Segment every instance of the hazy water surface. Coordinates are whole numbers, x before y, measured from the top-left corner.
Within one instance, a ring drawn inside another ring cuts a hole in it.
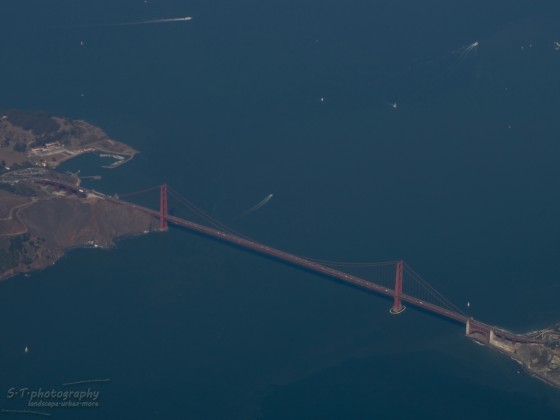
[[[41,109],[91,122],[142,152],[134,161],[113,171],[101,169],[95,157],[83,157],[62,168],[104,177],[87,185],[102,191],[123,193],[165,182],[234,228],[261,241],[295,253],[333,260],[373,261],[404,258],[435,287],[463,308],[469,300],[473,316],[517,331],[544,327],[560,320],[560,237],[559,95],[558,6],[553,2],[466,2],[306,1],[295,2],[219,1],[61,1],[54,4],[36,0],[3,5],[0,20],[1,83],[0,108]],[[559,392],[521,373],[514,362],[464,339],[462,327],[411,309],[398,318],[388,315],[389,301],[174,228],[168,233],[123,239],[113,250],[74,250],[54,266],[29,278],[17,277],[0,285],[0,408],[22,408],[5,396],[10,387],[47,388],[89,378],[112,378],[110,383],[94,385],[101,393],[101,408],[53,410],[55,418],[554,418],[560,414]],[[191,22],[127,26],[95,26],[192,15]],[[243,212],[272,192],[274,200],[245,218]],[[479,47],[466,53],[464,48],[477,40]]]

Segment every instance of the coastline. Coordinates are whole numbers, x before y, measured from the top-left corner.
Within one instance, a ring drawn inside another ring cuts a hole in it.
[[[81,120],[71,120],[40,112],[10,111],[0,118],[0,160],[3,164],[0,169],[0,281],[22,274],[46,268],[62,258],[68,251],[77,248],[90,247],[107,249],[115,245],[115,240],[125,237],[155,231],[156,224],[151,217],[134,209],[116,205],[104,196],[80,187],[80,179],[76,175],[59,173],[55,169],[62,163],[87,153],[96,153],[116,160],[101,167],[114,169],[132,160],[139,152],[128,145],[112,139],[101,129]]]

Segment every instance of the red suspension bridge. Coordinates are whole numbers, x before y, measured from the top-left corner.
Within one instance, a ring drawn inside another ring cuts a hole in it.
[[[344,283],[390,298],[393,302],[389,312],[399,314],[405,310],[405,303],[461,324],[465,325],[467,336],[484,344],[491,344],[497,339],[510,344],[518,342],[536,342],[535,338],[525,335],[519,335],[473,319],[467,315],[426,282],[403,260],[369,263],[349,263],[325,261],[302,257],[258,242],[243,235],[214,218],[195,206],[166,184],[116,197],[105,197],[115,204],[131,206],[158,219],[160,231],[167,231],[170,224],[182,227],[186,229],[254,252],[337,280]],[[123,200],[122,197],[130,197],[159,189],[159,211]],[[171,214],[168,209],[168,196],[190,211],[188,220]]]

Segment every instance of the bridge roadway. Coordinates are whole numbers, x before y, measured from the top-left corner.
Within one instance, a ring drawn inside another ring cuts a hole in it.
[[[394,297],[394,291],[374,283],[315,262],[239,236],[195,223],[175,216],[167,215],[166,220],[170,223],[207,236],[268,256],[272,257],[309,270],[323,274],[349,284],[392,298]],[[403,293],[400,297],[402,301],[435,314],[459,323],[465,325],[469,317],[463,314],[421,300]],[[526,343],[539,343],[540,341],[528,335],[519,335],[485,323],[471,319],[471,322],[480,328],[488,331],[493,330],[496,335],[513,342]],[[150,215],[159,220],[161,212],[114,198],[106,195],[105,199],[116,204],[129,206]]]
[[[394,290],[379,285],[315,262],[242,237],[198,224],[194,222],[173,216],[167,215],[168,222],[211,237],[266,255],[315,272],[323,274],[349,284],[392,298],[394,297]],[[416,298],[403,293],[400,297],[402,301],[461,324],[466,325],[468,316]],[[492,329],[497,336],[517,343],[536,343],[541,341],[527,335],[519,335],[476,320],[477,325],[488,330]],[[160,212],[136,206],[139,209],[147,212],[157,218],[161,217]]]
[[[364,289],[392,298],[394,297],[394,291],[374,283],[315,262],[239,236],[201,225],[191,221],[173,216],[167,215],[168,222],[211,237],[269,256],[312,271],[320,273]],[[466,315],[423,301],[412,296],[402,293],[400,297],[402,301],[425,310],[465,325],[468,319]],[[520,335],[471,319],[479,327],[488,330],[493,329],[495,334],[501,338],[516,342],[533,343],[542,342],[526,334]],[[44,183],[64,188],[78,195],[85,195],[85,192],[94,192],[87,189],[80,189],[77,185],[72,185],[60,180],[37,178],[30,181]],[[104,196],[105,199],[116,204],[129,206],[159,219],[161,212],[108,196]]]
[[[392,298],[394,297],[394,291],[374,283],[298,256],[236,235],[225,232],[174,216],[168,215],[167,218],[168,223],[174,224],[188,229],[194,232],[200,233],[243,248],[290,263],[290,264],[304,268],[308,270],[323,274],[349,284]],[[466,324],[468,317],[464,315],[421,300],[406,294],[401,294],[402,301],[430,312],[434,313],[462,324]],[[138,210],[149,214],[156,218],[160,218],[160,212],[141,206],[112,198],[107,197],[108,200],[118,204],[131,206]]]
[[[198,232],[221,240],[289,263],[293,265],[297,266],[332,277],[343,282],[351,284],[374,292],[388,297],[393,298],[394,294],[393,290],[363,279],[298,256],[257,242],[211,228],[186,220],[172,216],[167,217],[168,222],[184,227],[192,231]],[[401,294],[402,301],[435,313],[466,325],[467,317],[463,315],[418,299],[412,296]]]

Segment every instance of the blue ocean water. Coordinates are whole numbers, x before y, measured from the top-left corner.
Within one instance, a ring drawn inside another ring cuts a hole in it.
[[[60,1],[55,4],[28,0],[2,6],[0,17],[1,87],[0,108],[40,109],[89,121],[142,152],[134,161],[115,170],[100,169],[98,160],[85,156],[64,167],[104,175],[90,186],[109,193],[131,191],[166,182],[213,215],[258,240],[295,253],[333,260],[370,261],[404,258],[435,287],[460,306],[470,300],[474,317],[520,331],[543,327],[559,321],[560,224],[558,116],[560,53],[557,49],[559,7],[553,2],[535,2],[383,1],[149,1]],[[74,250],[49,270],[1,283],[0,408],[23,408],[5,395],[11,387],[56,388],[65,382],[108,377],[112,382],[94,385],[101,393],[100,408],[62,408],[51,411],[56,418],[534,418],[557,417],[560,412],[559,392],[521,373],[514,362],[466,340],[459,326],[411,309],[398,318],[388,315],[390,302],[186,232],[174,231],[122,240],[113,250]],[[112,25],[193,15],[192,22],[122,26]],[[239,218],[241,213],[272,192],[275,198],[251,217]],[[477,40],[477,49],[465,50]]]

